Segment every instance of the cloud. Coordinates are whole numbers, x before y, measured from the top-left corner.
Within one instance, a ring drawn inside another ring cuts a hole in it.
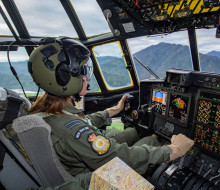
[[[0,15],[0,35],[12,35],[12,34],[4,20],[1,14]],[[14,29],[15,29],[14,25],[11,20],[6,10],[1,1],[0,0],[0,5],[3,10],[3,11],[5,14],[7,18],[11,24]]]
[[[188,33],[187,31],[181,31],[166,35],[155,35],[154,37],[150,37],[144,36],[146,37],[133,38],[128,40],[129,47],[132,53],[134,53],[152,45],[159,44],[157,43],[164,42],[174,44],[178,44],[185,45],[189,46]],[[200,29],[196,30],[197,39],[198,49],[200,53],[207,53],[214,50],[216,51],[220,51],[220,39],[216,38],[215,39],[215,35],[216,29]]]
[[[199,52],[203,53],[207,53],[211,51],[220,51],[220,39],[215,37],[216,31],[216,29],[199,29],[201,30],[197,30],[197,41]]]
[[[24,61],[29,59],[29,57],[24,47],[20,47],[19,46],[18,51],[11,51],[9,54],[10,60],[11,62]],[[5,50],[4,52],[0,51],[0,62],[8,62],[7,53]]]
[[[61,1],[45,0],[32,0],[30,4],[30,0],[15,0],[15,2],[29,31],[30,35],[35,36],[59,36],[63,35],[64,36],[77,37],[77,35],[71,23],[60,2]]]
[[[103,44],[105,45],[96,46],[93,50],[95,54],[96,57],[103,56],[111,56],[122,57],[122,53],[120,47],[118,43],[112,42],[113,43]]]
[[[64,36],[77,37],[77,34],[64,9],[60,2],[61,1],[49,0],[14,0],[20,12],[29,32],[33,36]],[[109,27],[104,17],[100,8],[96,2],[96,0],[71,0],[72,3],[85,30],[85,31],[88,36],[107,32],[111,32],[110,31]],[[185,45],[189,46],[188,35],[188,31],[181,31],[166,35],[157,35],[149,37],[147,36],[136,38],[129,39],[128,42],[131,52],[134,53],[152,45],[162,42]],[[206,30],[208,29],[197,30],[197,39],[199,52],[204,53],[209,52],[213,50],[220,51],[220,46],[219,39],[215,39],[215,33],[216,29]],[[7,35],[11,33],[1,17],[0,15],[0,22],[4,24],[1,26],[0,35]],[[16,55],[20,61],[22,56],[18,57],[18,55]],[[2,3],[0,0],[0,6]]]
[[[31,36],[61,36],[78,37],[78,36],[62,5],[60,1],[48,0],[31,0],[31,4],[29,0],[14,0],[21,14]],[[80,19],[80,21],[83,26],[87,36],[95,35],[106,32],[110,32],[110,29],[105,21],[100,8],[97,4],[95,0],[72,0],[72,3]]]
[[[148,47],[152,45],[155,45],[161,42],[176,44],[186,45],[190,45],[188,44],[188,40],[187,31],[182,31],[180,32],[179,32],[168,34],[150,36],[146,36],[142,37],[134,38],[128,40],[129,47],[132,53],[134,53]]]
[[[110,30],[102,12],[101,8],[98,5],[96,1],[97,0],[80,0],[80,2],[75,0],[72,0],[72,3],[83,27],[85,31],[88,36],[95,35],[103,33],[110,32]]]

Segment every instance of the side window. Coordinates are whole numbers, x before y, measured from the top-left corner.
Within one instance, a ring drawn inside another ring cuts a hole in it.
[[[131,78],[130,72],[126,69],[127,65],[127,64],[124,58],[121,47],[119,42],[113,42],[111,43],[110,43],[93,47],[92,51],[96,59],[96,61],[98,65],[99,70],[105,83],[107,89],[110,90],[114,90],[128,87],[133,86],[133,82]]]
[[[91,86],[90,87],[89,89],[91,89],[86,92],[90,93],[101,92],[100,88],[94,75],[95,74],[93,74],[89,82],[87,83]]]
[[[11,51],[9,55],[10,59],[10,61],[12,65],[16,71],[22,85],[23,85],[25,92],[27,96],[33,96],[37,93],[38,88],[33,81],[31,76],[28,71],[27,64],[27,62],[29,58],[24,47],[19,47],[17,51]],[[0,53],[0,87],[10,89],[15,91],[21,95],[23,94],[22,88],[21,87],[19,83],[11,72],[7,57],[7,53],[8,52],[4,51]]]
[[[196,30],[197,39],[199,54],[200,61],[200,65],[201,71],[217,73],[220,74],[220,39],[215,37],[216,33],[216,29],[215,28],[213,29],[208,29],[210,30],[204,29],[200,29]]]

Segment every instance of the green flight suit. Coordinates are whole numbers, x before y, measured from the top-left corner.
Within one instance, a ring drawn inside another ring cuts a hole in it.
[[[84,189],[81,185],[80,187],[80,183],[73,178],[73,179],[67,182],[65,182],[62,184],[54,187],[44,186],[40,186],[42,187],[35,189],[37,188],[33,188],[31,187],[26,190],[88,190],[89,188],[89,186],[85,188]]]
[[[51,137],[56,152],[60,160],[63,164],[66,170],[70,172],[74,176],[78,174],[94,171],[95,170],[112,159],[117,156],[132,168],[140,174],[144,174],[147,170],[148,166],[164,162],[169,160],[169,156],[172,150],[169,146],[150,146],[155,144],[152,140],[151,145],[143,144],[143,142],[149,142],[149,139],[142,141],[141,145],[129,147],[127,143],[117,143],[116,139],[103,136],[98,130],[97,128],[101,127],[109,116],[107,110],[86,115],[86,119],[82,119],[83,113],[68,103],[65,112],[70,115],[49,115],[43,119],[50,125],[52,130]],[[151,136],[150,140],[155,139]]]

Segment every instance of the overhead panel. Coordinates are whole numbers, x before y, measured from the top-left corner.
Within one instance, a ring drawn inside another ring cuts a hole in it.
[[[146,21],[155,20],[159,21],[164,20],[168,18],[179,18],[189,16],[195,14],[199,14],[218,11],[220,6],[219,0],[131,0],[115,0],[123,6],[128,10],[131,11],[131,8],[137,14],[142,16],[145,20]],[[165,17],[160,17],[160,15],[167,15],[168,17],[163,16]]]
[[[123,38],[127,38],[140,35],[149,35],[165,33],[170,33],[182,30],[189,28],[215,28],[219,23],[219,18],[220,4],[219,0],[112,0],[106,0],[103,3],[102,0],[97,0],[97,1],[102,9],[105,16],[115,36],[120,36]]]

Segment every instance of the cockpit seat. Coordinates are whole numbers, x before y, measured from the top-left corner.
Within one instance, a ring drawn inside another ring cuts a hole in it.
[[[53,147],[50,134],[51,132],[51,128],[40,116],[34,115],[29,115],[18,118],[13,122],[12,127],[17,134],[30,160],[44,185],[49,185],[51,186],[58,185],[73,178],[63,167],[58,158]]]
[[[33,167],[33,169],[28,163],[26,159],[24,158],[10,141],[10,140],[5,137],[2,130],[0,132],[0,139],[4,145],[13,155],[20,163],[34,180],[38,183],[39,186],[56,186],[61,184],[66,181],[68,181],[73,177],[64,169],[57,156],[54,149],[50,136],[51,129],[49,125],[39,116],[35,115],[29,115],[23,116],[18,118],[13,121],[12,127],[15,132],[25,151]]]
[[[66,181],[69,181],[72,177],[63,167],[58,158],[56,154],[50,137],[51,129],[49,125],[39,116],[35,115],[29,115],[23,116],[18,118],[13,121],[12,127],[21,143],[29,159],[32,164],[34,169],[39,177],[38,181],[40,185],[53,186],[59,185]],[[2,133],[1,136],[2,139]]]
[[[0,140],[2,144],[1,145],[1,153],[4,154],[4,155],[2,159],[2,164],[0,172],[0,182],[2,187],[0,188],[10,190],[16,189],[19,190],[26,189],[29,187],[35,187],[33,188],[39,187],[40,183],[41,185],[42,183],[39,177],[36,172],[26,160],[18,150],[12,143],[4,134],[3,130],[0,130]]]

